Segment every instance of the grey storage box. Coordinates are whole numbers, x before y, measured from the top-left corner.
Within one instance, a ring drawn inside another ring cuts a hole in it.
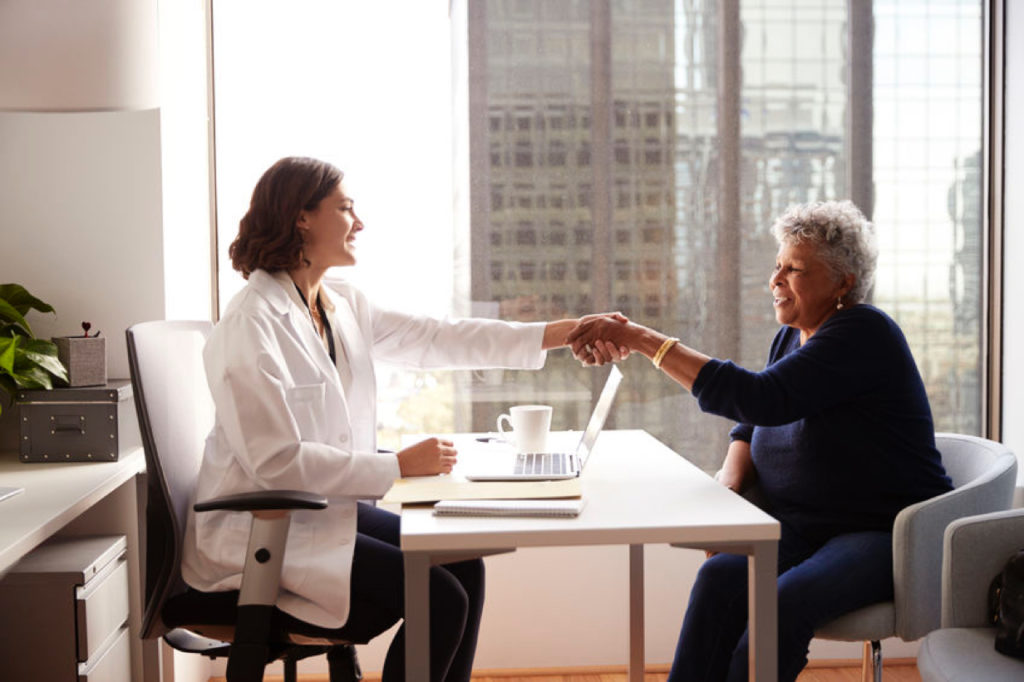
[[[116,461],[121,453],[141,444],[130,381],[126,379],[110,380],[105,386],[61,388],[50,390],[19,390],[14,397],[18,410],[20,459],[24,462],[55,462]]]
[[[129,615],[129,585],[125,536],[54,538],[39,546],[13,567],[0,582],[0,609],[11,626],[0,639],[0,660],[3,666],[0,676],[6,682],[131,682]]]

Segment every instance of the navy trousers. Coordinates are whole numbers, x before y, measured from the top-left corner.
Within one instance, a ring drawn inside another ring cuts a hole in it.
[[[361,502],[358,508],[357,529],[351,578],[351,606],[348,621],[336,634],[358,641],[366,641],[386,631],[404,616],[404,564],[400,544],[400,516]],[[482,560],[476,559],[430,568],[430,644],[431,680],[437,682],[466,682],[470,680],[484,598],[484,566]],[[397,632],[387,651],[381,682],[402,682],[405,678],[405,638],[403,625]]]
[[[874,603],[891,600],[893,596],[892,559],[892,534],[887,532],[861,532],[837,536],[819,545],[808,542],[783,522],[779,550],[778,607],[778,678],[780,682],[793,681],[806,664],[809,644],[817,628],[848,612]],[[722,680],[739,682],[748,680],[747,579],[747,558],[739,555],[719,554],[707,560],[700,569],[690,597],[668,682],[708,682]]]

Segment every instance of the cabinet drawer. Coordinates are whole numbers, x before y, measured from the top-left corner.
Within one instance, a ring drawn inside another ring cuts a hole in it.
[[[124,626],[121,630],[114,643],[107,649],[98,655],[95,661],[79,664],[78,682],[131,682],[130,640],[128,627]]]
[[[117,560],[111,562],[84,585],[76,588],[76,604],[78,660],[82,662],[87,661],[127,622],[129,611],[128,570],[126,557],[122,554]]]

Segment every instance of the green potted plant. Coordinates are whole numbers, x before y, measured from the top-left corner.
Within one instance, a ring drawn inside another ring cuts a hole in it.
[[[17,284],[0,284],[0,387],[8,396],[8,403],[12,402],[18,389],[52,389],[55,381],[66,384],[68,377],[66,369],[59,360],[56,346],[52,341],[36,338],[24,316],[31,310],[47,313],[55,312],[53,307],[31,295],[24,287]],[[4,401],[0,399],[0,412]]]

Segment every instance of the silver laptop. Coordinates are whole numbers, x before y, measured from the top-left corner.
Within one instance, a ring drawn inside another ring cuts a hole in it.
[[[579,476],[604,425],[623,375],[617,367],[613,365],[586,427],[574,452],[524,453],[496,453],[487,457],[491,460],[486,469],[463,472],[466,479],[473,481],[555,480],[573,478]]]

